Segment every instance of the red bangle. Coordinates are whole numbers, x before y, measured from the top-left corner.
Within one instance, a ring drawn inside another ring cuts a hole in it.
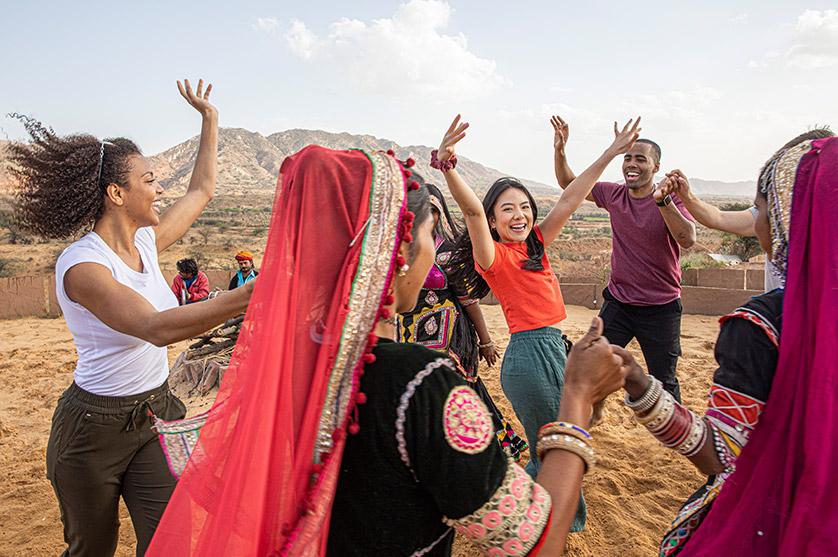
[[[444,161],[438,159],[438,150],[433,150],[431,153],[431,157],[430,166],[443,172],[447,172],[455,168],[457,164],[457,159],[456,155],[452,155],[448,160]]]

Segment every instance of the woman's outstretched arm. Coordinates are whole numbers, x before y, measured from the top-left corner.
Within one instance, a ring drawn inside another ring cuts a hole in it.
[[[197,157],[186,193],[160,217],[160,224],[156,227],[157,249],[161,253],[184,235],[214,196],[217,176],[218,124],[218,111],[209,101],[212,83],[203,92],[203,80],[199,80],[197,88],[194,93],[188,80],[176,82],[180,93],[202,116],[202,125]]]
[[[452,196],[462,212],[473,247],[474,260],[482,269],[488,269],[494,261],[495,255],[494,243],[482,203],[476,194],[464,181],[454,168],[443,172],[447,184]],[[461,118],[458,114],[449,127],[444,136],[437,154],[439,160],[445,162],[455,155],[455,145],[466,136],[465,130],[469,127],[469,123],[461,122]]]

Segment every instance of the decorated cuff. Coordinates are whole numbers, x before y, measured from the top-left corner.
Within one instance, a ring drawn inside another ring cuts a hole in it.
[[[531,478],[524,470],[510,459],[508,463],[506,474],[501,484],[489,500],[474,513],[458,519],[444,518],[445,523],[467,538],[489,556],[527,556],[537,546],[549,524],[552,505],[552,501],[548,492]]]

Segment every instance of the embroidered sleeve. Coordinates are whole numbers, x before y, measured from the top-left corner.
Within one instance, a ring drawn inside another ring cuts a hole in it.
[[[735,312],[721,319],[722,327],[716,346],[716,358],[719,364],[708,397],[707,421],[712,431],[714,447],[721,463],[729,470],[745,445],[758,422],[769,393],[778,357],[777,345],[779,333],[768,319],[746,308],[740,308]]]
[[[396,444],[398,456],[412,478],[434,501],[441,514],[450,517],[464,516],[477,510],[488,501],[501,484],[507,471],[507,458],[497,439],[491,416],[484,402],[474,389],[465,382],[450,359],[437,357],[414,375],[398,404],[396,415]]]
[[[478,509],[469,515],[459,518],[446,518],[445,522],[459,533],[467,538],[489,556],[522,556],[530,554],[542,538],[548,526],[552,505],[551,498],[544,488],[530,478],[522,468],[510,460],[502,483],[487,501]]]

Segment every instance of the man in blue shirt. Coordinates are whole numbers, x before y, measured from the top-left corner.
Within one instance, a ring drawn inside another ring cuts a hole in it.
[[[240,251],[234,256],[239,266],[239,270],[232,277],[227,290],[232,290],[250,281],[255,279],[258,273],[253,264],[253,254],[248,251]]]

